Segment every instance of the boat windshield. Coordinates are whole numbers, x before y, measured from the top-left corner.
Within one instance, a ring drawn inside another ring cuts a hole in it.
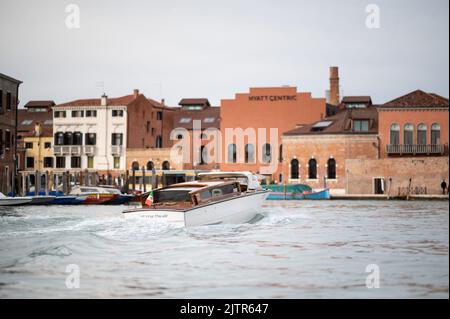
[[[154,191],[153,196],[155,204],[156,203],[178,202],[191,202],[191,198],[189,193],[192,189],[162,189],[164,190]]]

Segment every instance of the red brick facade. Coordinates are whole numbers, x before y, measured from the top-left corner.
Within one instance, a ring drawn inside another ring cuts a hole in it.
[[[283,175],[287,177],[286,183],[304,183],[316,188],[329,187],[333,193],[364,194],[380,194],[401,195],[405,188],[411,187],[415,193],[439,194],[439,186],[443,179],[448,180],[448,100],[435,94],[426,93],[418,90],[379,106],[355,106],[349,106],[338,114],[327,118],[315,124],[302,126],[287,132],[283,135],[284,157],[284,168]],[[365,97],[353,97],[351,105],[359,104],[358,100],[370,100]],[[313,177],[311,179],[309,166],[314,163]],[[333,166],[331,173],[334,178],[330,178],[330,162]]]
[[[246,164],[245,151],[245,145],[249,144],[249,136],[244,136],[241,144],[236,137],[229,141],[225,140],[227,129],[239,128],[244,129],[256,129],[255,141],[266,138],[266,142],[271,144],[271,157],[275,167],[275,171],[269,174],[275,181],[282,171],[282,164],[280,160],[280,153],[281,137],[283,133],[301,124],[311,123],[319,120],[326,115],[326,98],[313,98],[310,93],[297,92],[297,87],[276,87],[274,88],[250,88],[249,93],[242,93],[236,94],[234,99],[225,99],[221,101],[222,158],[221,170],[247,170],[257,173],[263,173],[263,169],[269,165],[260,161],[263,150],[263,143],[258,143],[254,147],[254,161],[249,160]],[[278,133],[274,138],[274,146],[269,139],[270,128],[278,129]],[[233,149],[232,143],[236,144],[236,159],[237,163],[233,163],[233,157],[228,151]],[[260,136],[258,129],[263,129],[264,136]]]
[[[16,164],[15,160],[16,156],[16,139],[18,95],[19,86],[22,82],[0,73],[0,192],[6,194],[12,191],[15,185],[14,176],[15,176]]]
[[[379,134],[381,143],[380,147],[381,157],[385,158],[391,156],[410,156],[433,155],[437,156],[448,155],[449,131],[449,104],[448,99],[418,90],[384,104],[378,107],[379,115]]]

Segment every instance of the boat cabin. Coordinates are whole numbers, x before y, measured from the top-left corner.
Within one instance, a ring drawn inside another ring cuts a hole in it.
[[[261,190],[262,188],[257,178],[253,173],[249,172],[208,172],[204,173],[199,173],[198,177],[200,181],[236,181],[240,184],[242,193],[243,192],[258,190]]]
[[[196,181],[177,184],[163,188],[158,189],[153,191],[153,202],[152,207],[162,208],[161,206],[173,209],[187,209],[192,207],[206,204],[241,195],[241,185],[236,181]]]

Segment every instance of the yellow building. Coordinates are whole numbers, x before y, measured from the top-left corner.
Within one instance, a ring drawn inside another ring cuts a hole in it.
[[[26,136],[23,138],[24,154],[24,167],[26,171],[52,171],[55,166],[55,161],[53,151],[53,136],[46,136],[45,137],[38,124],[32,136]]]

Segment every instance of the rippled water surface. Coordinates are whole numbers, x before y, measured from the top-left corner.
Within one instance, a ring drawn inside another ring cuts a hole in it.
[[[224,225],[177,229],[151,223],[147,220],[124,220],[121,215],[122,207],[97,206],[0,208],[0,298],[73,298],[77,297],[110,298],[386,298],[449,298],[449,202],[352,201],[269,201],[261,212],[265,217],[254,224]],[[71,290],[66,287],[66,266],[76,264],[80,270],[80,288]],[[366,284],[366,266],[376,264],[380,272],[380,288],[367,289]]]

